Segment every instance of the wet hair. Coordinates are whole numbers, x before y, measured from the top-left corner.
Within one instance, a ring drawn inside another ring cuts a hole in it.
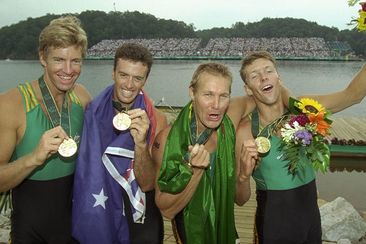
[[[273,66],[277,69],[276,61],[275,60],[271,55],[269,52],[263,51],[259,51],[261,52],[256,52],[249,55],[244,58],[241,63],[240,74],[241,77],[245,84],[246,83],[247,83],[246,79],[245,68],[254,62],[255,60],[260,59],[265,59],[270,61],[275,65]]]
[[[148,70],[147,71],[147,76],[149,75],[153,61],[153,58],[151,52],[145,47],[139,44],[133,43],[125,43],[118,48],[115,53],[114,62],[114,69],[115,71],[117,65],[118,59],[129,60],[135,62],[140,62],[147,66]]]
[[[189,87],[192,87],[194,91],[196,88],[201,75],[204,73],[208,73],[214,75],[219,75],[223,77],[228,79],[230,83],[230,92],[231,94],[232,75],[229,69],[226,65],[214,62],[208,62],[210,63],[206,63],[200,64],[194,73]]]
[[[85,57],[87,49],[88,42],[87,41],[87,36],[85,32],[81,26],[81,22],[78,18],[74,16],[69,15],[67,16],[63,16],[53,20],[44,28],[40,34],[39,39],[39,52],[47,52],[48,48],[52,47],[55,48],[66,48],[72,46],[76,46],[81,48],[82,53],[82,57]]]

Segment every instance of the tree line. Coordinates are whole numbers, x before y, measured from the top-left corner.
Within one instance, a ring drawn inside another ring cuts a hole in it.
[[[88,36],[89,48],[104,39],[129,39],[142,38],[146,39],[157,38],[202,38],[202,46],[205,46],[210,38],[225,37],[229,38],[234,37],[254,37],[258,38],[263,37],[267,38],[278,37],[320,37],[325,39],[325,41],[347,41],[356,54],[362,57],[366,57],[366,51],[365,47],[366,39],[366,34],[358,32],[355,30],[339,30],[334,27],[328,27],[319,25],[315,22],[311,22],[303,19],[287,18],[264,18],[258,22],[248,23],[238,22],[234,24],[229,28],[215,28],[204,30],[196,30],[193,24],[187,24],[183,22],[169,19],[161,19],[149,14],[136,11],[132,11],[121,12],[115,11],[107,13],[102,11],[85,11],[76,15],[81,21],[83,26]],[[9,26],[2,27],[0,30],[0,59],[37,59],[38,37],[41,31],[51,20],[61,15],[48,14],[38,18],[31,18]]]

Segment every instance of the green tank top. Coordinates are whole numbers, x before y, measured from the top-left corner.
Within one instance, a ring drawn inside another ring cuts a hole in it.
[[[283,151],[280,150],[281,143],[281,139],[275,135],[271,135],[269,138],[271,143],[271,147],[269,152],[265,156],[261,158],[259,164],[254,171],[252,175],[256,183],[256,188],[259,190],[286,190],[296,188],[300,186],[304,185],[315,179],[315,173],[313,169],[310,164],[305,164],[303,168],[299,168],[294,174],[288,171],[288,167],[289,161],[283,159]],[[261,133],[259,133],[260,129],[259,122],[259,115],[257,110],[254,110],[251,117],[252,133],[254,138]],[[268,132],[269,128],[263,128],[262,133],[269,135]]]
[[[281,159],[283,152],[279,150],[280,146],[280,139],[276,136],[272,135],[270,139],[271,143],[271,148],[267,155],[261,159],[258,166],[253,173],[253,177],[256,183],[257,189],[262,190],[283,190],[292,189],[306,184],[315,179],[315,173],[313,169],[310,164],[304,165],[304,168],[300,169],[294,174],[290,173],[287,166],[289,161]]]
[[[26,82],[17,86],[23,98],[24,108],[26,112],[26,127],[24,135],[20,142],[16,147],[12,157],[13,161],[31,152],[36,148],[41,137],[44,132],[52,128],[51,121],[46,117],[37,100],[33,89],[30,83]],[[74,173],[76,157],[68,159],[63,159],[56,153],[47,160],[43,165],[38,167],[29,175],[28,179],[37,180],[48,180],[60,178]],[[83,109],[80,100],[73,91],[69,95],[71,102],[70,114],[71,132],[71,138],[76,138],[80,137],[83,123]]]

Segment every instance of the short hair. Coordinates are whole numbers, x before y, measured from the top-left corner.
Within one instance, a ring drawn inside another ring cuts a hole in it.
[[[245,84],[246,82],[247,84],[245,73],[245,68],[254,62],[255,60],[260,59],[265,59],[271,61],[274,65],[277,70],[276,60],[275,62],[275,60],[271,55],[269,52],[263,51],[259,51],[261,52],[255,52],[244,58],[241,63],[240,74],[241,77]]]
[[[194,73],[189,87],[193,88],[194,91],[196,88],[201,75],[204,73],[208,73],[214,75],[219,75],[223,77],[228,79],[230,84],[230,92],[231,94],[232,75],[232,74],[227,66],[223,64],[214,62],[208,62],[210,63],[206,63],[200,64]]]
[[[117,65],[118,59],[130,60],[131,61],[136,62],[140,62],[147,66],[148,70],[147,71],[147,76],[149,75],[153,61],[153,58],[151,52],[145,47],[139,44],[133,43],[125,43],[118,48],[115,53],[114,62],[114,69],[115,71]]]
[[[63,16],[53,20],[41,31],[39,38],[39,51],[47,52],[48,48],[52,47],[55,48],[65,48],[71,46],[76,46],[81,48],[82,53],[82,57],[85,57],[87,49],[88,42],[86,33],[81,26],[81,22],[78,18],[74,16],[69,15],[67,16]]]

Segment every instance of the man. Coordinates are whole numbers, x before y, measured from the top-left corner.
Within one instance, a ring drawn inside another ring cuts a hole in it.
[[[206,63],[200,65],[194,73],[189,89],[191,100],[182,110],[171,128],[164,129],[156,138],[153,149],[153,158],[159,169],[157,172],[158,178],[156,190],[156,202],[162,213],[166,217],[173,220],[173,228],[178,243],[235,243],[237,237],[234,220],[235,178],[235,164],[234,155],[235,131],[234,125],[226,114],[230,99],[232,75],[226,66],[216,63]]]
[[[39,38],[39,58],[44,70],[43,75],[37,80],[24,83],[0,95],[0,112],[3,116],[0,122],[0,142],[1,146],[0,155],[0,191],[4,192],[12,189],[11,239],[11,243],[69,243],[71,239],[71,200],[73,176],[75,162],[69,150],[63,146],[72,141],[74,153],[77,145],[74,141],[80,136],[83,118],[83,110],[91,99],[91,97],[84,87],[76,83],[81,72],[82,60],[85,55],[87,47],[87,37],[77,18],[71,16],[67,16],[53,20],[42,31]]]
[[[152,143],[157,133],[167,126],[167,121],[164,115],[155,108],[147,96],[142,90],[147,80],[152,64],[152,55],[146,48],[140,45],[131,43],[123,45],[116,50],[112,75],[115,84],[108,87],[97,97],[91,102],[86,111],[82,138],[75,175],[73,209],[73,237],[81,243],[162,243],[163,237],[163,224],[161,215],[154,202],[155,168],[151,161],[150,151]]]
[[[243,184],[247,182],[247,189],[241,193],[241,202],[245,202],[250,196],[249,178],[253,170],[253,177],[256,182],[257,190],[257,200],[256,227],[259,243],[283,244],[290,243],[321,243],[321,227],[319,210],[317,204],[317,195],[314,170],[310,164],[306,164],[293,173],[288,170],[288,161],[283,159],[284,151],[280,148],[281,143],[278,132],[279,128],[268,128],[272,133],[269,137],[271,144],[270,151],[266,154],[259,154],[257,145],[254,140],[260,132],[259,128],[265,128],[283,115],[286,111],[279,90],[279,75],[277,71],[275,60],[267,52],[259,52],[248,56],[243,60],[240,72],[242,78],[245,83],[245,87],[247,94],[253,97],[258,109],[253,112],[251,118],[246,118],[241,122],[237,131],[236,152],[236,159],[242,173],[240,180]],[[331,112],[337,112],[361,101],[366,94],[366,66],[364,66],[360,73],[355,77],[347,88],[342,91],[327,95],[311,96]]]

